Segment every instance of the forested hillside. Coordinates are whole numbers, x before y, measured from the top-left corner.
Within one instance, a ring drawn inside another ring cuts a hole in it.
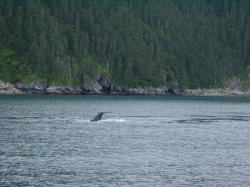
[[[222,87],[229,78],[237,76],[244,80],[249,76],[250,70],[250,0],[245,0],[0,0],[0,79],[14,83],[38,81],[51,85],[60,85],[79,86],[84,76],[91,80],[98,72],[109,78],[117,85],[131,87],[137,87],[170,85],[174,87],[193,88],[202,87],[200,88]]]

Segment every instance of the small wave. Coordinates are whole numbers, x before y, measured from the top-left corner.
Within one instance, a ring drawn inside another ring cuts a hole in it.
[[[28,116],[14,117],[11,116],[7,117],[1,117],[1,119],[14,120],[30,119],[42,119],[43,117],[32,116]]]

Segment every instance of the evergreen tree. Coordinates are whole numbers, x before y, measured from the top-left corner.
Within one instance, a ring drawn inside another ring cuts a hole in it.
[[[114,83],[128,87],[161,86],[165,84],[178,87],[205,87],[209,88],[222,86],[231,76],[237,76],[247,79],[250,63],[250,7],[250,0],[226,0],[222,1],[202,0],[198,1],[190,0],[170,0],[166,1],[156,0],[123,0],[119,1],[113,0],[108,1],[100,0],[43,0],[0,0],[0,78],[12,82],[30,82],[35,81],[48,82],[55,84],[81,85],[83,75],[93,79],[97,71],[109,76]]]

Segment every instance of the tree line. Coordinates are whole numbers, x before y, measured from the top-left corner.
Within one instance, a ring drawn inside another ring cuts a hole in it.
[[[250,1],[246,0],[146,0],[0,0],[0,78],[13,83],[38,81],[53,85],[62,85],[79,86],[83,76],[93,79],[98,72],[108,77],[117,85],[128,87],[139,87],[168,85],[183,88],[200,88],[222,87],[231,76],[238,76],[243,79],[247,77],[250,72]]]

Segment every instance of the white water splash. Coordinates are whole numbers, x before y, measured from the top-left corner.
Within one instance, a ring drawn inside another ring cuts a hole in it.
[[[89,118],[88,120],[86,119],[77,119],[75,120],[79,123],[86,123],[91,122]]]
[[[113,122],[122,123],[126,121],[123,119],[106,119],[104,120],[99,121],[102,122],[100,121],[106,122]]]
[[[123,123],[126,121],[123,119],[103,119],[105,120],[96,121],[96,123],[109,122]],[[83,119],[77,119],[75,120],[79,123],[87,123],[92,122],[88,119],[89,120]]]

